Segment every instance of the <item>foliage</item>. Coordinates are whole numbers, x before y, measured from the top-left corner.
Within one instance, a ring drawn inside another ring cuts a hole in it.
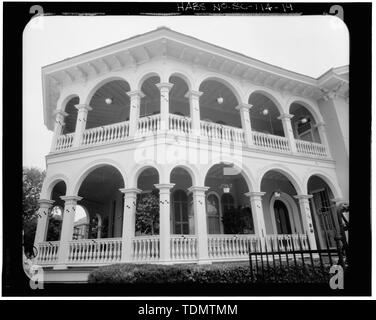
[[[50,216],[49,219],[48,224],[48,228],[46,240],[49,241],[59,241],[62,224],[62,220],[60,216]]]
[[[136,216],[136,230],[142,234],[146,235],[150,235],[159,234],[159,190],[154,188],[151,193],[144,195],[140,196],[139,200],[137,201]]]
[[[31,168],[23,167],[23,193],[22,200],[23,210],[22,214],[23,220],[23,228],[24,240],[25,254],[29,255],[33,252],[32,250],[35,234],[37,223],[37,211],[39,207],[38,201],[42,186],[45,175],[45,171],[42,171],[37,168]]]
[[[223,212],[222,221],[224,226],[224,230],[225,234],[239,234],[252,233],[254,229],[251,209],[248,207],[241,208],[239,207],[237,208],[231,208]]]
[[[279,266],[266,268],[263,274],[252,277],[248,263],[222,263],[224,264],[202,265],[160,265],[146,264],[142,265],[134,264],[117,264],[101,267],[94,270],[89,274],[89,283],[114,283],[118,284],[123,283],[141,284],[150,283],[156,284],[171,283],[191,283],[202,284],[217,283],[230,284],[263,283],[267,282],[278,283],[328,283],[330,275],[327,267],[323,269],[300,265],[294,266]]]

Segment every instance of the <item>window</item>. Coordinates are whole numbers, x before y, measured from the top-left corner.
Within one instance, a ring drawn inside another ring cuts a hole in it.
[[[174,222],[174,233],[177,234],[189,234],[189,230],[188,207],[188,198],[186,193],[182,190],[178,190],[174,192],[173,197]]]
[[[307,122],[304,123],[301,121],[296,122],[295,126],[297,138],[301,140],[303,140],[313,142],[314,140],[313,132],[314,128],[312,127],[312,123],[310,118],[306,116]]]
[[[233,196],[229,193],[224,193],[221,198],[222,210],[223,213],[228,211],[234,208],[234,200]]]
[[[207,198],[207,209],[208,229],[208,233],[211,234],[220,234],[220,221],[219,202],[218,197],[214,194],[209,194]]]
[[[278,200],[277,199],[274,203],[274,211],[277,230],[278,235],[279,234],[290,234],[292,233],[288,210],[286,206],[282,201]]]

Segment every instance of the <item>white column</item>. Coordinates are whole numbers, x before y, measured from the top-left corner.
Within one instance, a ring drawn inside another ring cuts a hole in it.
[[[316,124],[316,128],[317,127],[321,142],[322,145],[324,145],[328,156],[329,158],[331,155],[329,145],[326,132],[326,125],[324,122],[320,122]]]
[[[245,141],[248,146],[249,146],[253,145],[252,132],[249,110],[253,106],[249,104],[241,103],[243,104],[239,104],[236,108],[240,113],[242,126],[244,133]]]
[[[74,140],[73,141],[73,147],[74,147],[78,148],[81,144],[83,138],[83,134],[86,128],[87,118],[88,111],[91,111],[92,109],[89,105],[85,104],[79,104],[75,105],[78,111]]]
[[[189,192],[192,192],[193,197],[194,215],[195,227],[195,231],[197,238],[198,246],[198,264],[209,264],[212,262],[209,260],[208,249],[208,239],[206,207],[206,198],[205,193],[209,188],[207,187],[193,186],[188,189]]]
[[[74,221],[76,209],[77,201],[81,200],[83,197],[75,196],[63,196],[59,197],[65,202],[63,217],[62,229],[61,230],[60,243],[58,255],[58,260],[57,264],[53,269],[66,269],[67,267],[66,265],[68,260],[69,250],[69,243],[72,239],[74,228]]]
[[[137,194],[142,191],[136,188],[131,188],[127,189],[126,188],[122,189],[118,189],[124,194],[124,205],[123,218],[122,241],[123,239],[121,261],[124,262],[132,262],[132,239],[135,235],[135,218],[137,202]]]
[[[198,136],[200,136],[200,107],[199,101],[200,97],[203,93],[203,92],[191,90],[186,93],[185,98],[186,96],[189,100],[190,108],[190,116],[192,123],[192,131],[193,135]]]
[[[37,244],[46,240],[47,233],[48,227],[48,218],[50,209],[52,206],[54,202],[53,200],[41,199],[39,199],[38,202],[39,204],[39,208],[37,213],[38,219],[36,231],[35,236],[34,243],[35,247]]]
[[[244,194],[251,199],[250,200],[250,201],[253,219],[254,223],[255,233],[262,241],[261,243],[264,244],[265,240],[264,239],[266,235],[266,230],[263,209],[262,200],[262,196],[265,195],[265,192],[249,192]]]
[[[134,90],[136,91],[131,91],[127,92],[127,94],[130,98],[130,106],[129,127],[129,135],[130,137],[134,137],[138,127],[139,118],[140,116],[140,112],[141,98],[145,97],[145,95],[139,90]]]
[[[297,153],[297,150],[294,135],[291,123],[291,118],[295,116],[294,115],[285,113],[279,116],[278,119],[282,120],[283,127],[285,136],[288,140],[289,141],[290,149],[292,153]]]
[[[298,199],[299,203],[300,210],[303,223],[303,229],[305,233],[306,233],[310,244],[310,248],[313,250],[317,250],[317,247],[312,219],[311,211],[310,210],[309,199],[312,198],[312,195],[297,195],[293,197],[297,199]]]
[[[168,130],[169,112],[169,92],[173,85],[174,84],[168,83],[160,83],[156,84],[160,91],[160,105],[161,125],[161,131],[166,131]]]
[[[159,189],[159,199],[160,207],[159,220],[160,228],[159,226],[160,249],[160,262],[164,263],[168,263],[171,261],[170,246],[170,237],[171,233],[170,228],[170,189],[173,188],[174,184],[155,184],[154,186]]]
[[[57,140],[58,138],[62,133],[63,126],[65,125],[64,118],[69,114],[61,110],[55,110],[54,112],[55,120],[55,124],[54,129],[52,142],[51,147],[51,152],[55,151]]]

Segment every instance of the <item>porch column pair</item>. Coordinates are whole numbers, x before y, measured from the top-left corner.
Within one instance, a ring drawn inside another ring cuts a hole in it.
[[[201,131],[200,128],[200,108],[199,101],[200,97],[203,93],[203,92],[192,90],[191,90],[186,93],[185,97],[189,99],[190,109],[190,113],[192,128],[191,126],[192,132],[193,136],[200,136]]]
[[[127,94],[130,98],[130,106],[129,127],[129,137],[134,137],[136,132],[138,128],[138,124],[140,116],[140,111],[141,99],[146,96],[139,90],[133,90],[135,91],[131,91],[127,92]]]
[[[195,231],[197,238],[198,262],[200,264],[209,264],[212,262],[209,260],[208,249],[208,234],[207,227],[206,204],[206,198],[205,193],[210,187],[193,186],[188,189],[189,192],[192,192],[193,199],[194,213],[194,217]]]
[[[62,134],[62,131],[65,124],[64,119],[69,114],[61,110],[56,110],[54,111],[55,121],[54,129],[51,147],[51,152],[55,151],[56,146],[58,137]]]
[[[262,200],[262,196],[264,196],[266,192],[249,192],[244,194],[248,197],[249,197],[250,201],[251,208],[255,231],[255,235],[258,236],[261,241],[261,245],[263,249],[264,248],[266,236],[266,230],[263,209]]]
[[[301,214],[303,225],[304,233],[307,234],[308,240],[310,244],[310,246],[312,250],[316,250],[317,246],[315,236],[314,229],[311,212],[309,203],[309,199],[312,198],[312,195],[305,195],[302,194],[294,196],[294,198],[298,199]]]
[[[291,123],[291,119],[295,116],[294,115],[286,113],[285,113],[283,114],[282,114],[278,117],[282,122],[283,127],[285,136],[288,140],[291,152],[295,154],[297,151],[296,144],[292,127]]]
[[[36,246],[41,242],[45,241],[46,239],[48,227],[48,218],[50,210],[53,205],[54,201],[52,200],[43,199],[39,199],[38,202],[39,204],[39,208],[37,213],[38,219],[37,225],[34,242],[34,246]]]
[[[86,128],[87,118],[88,112],[92,110],[92,109],[89,105],[85,104],[77,104],[75,106],[78,111],[76,125],[75,134],[73,142],[73,147],[79,148],[78,147],[82,144],[83,136],[84,132]]]
[[[160,106],[161,126],[160,128],[163,133],[169,129],[169,92],[173,85],[174,84],[166,82],[162,82],[155,85],[160,89]]]
[[[133,251],[132,240],[135,235],[135,220],[137,201],[137,196],[142,190],[135,188],[130,188],[128,189],[124,188],[119,190],[124,194],[124,208],[123,217],[122,240],[123,240],[122,247],[121,262],[131,262],[133,257]]]
[[[76,210],[77,202],[81,200],[83,197],[75,196],[62,196],[60,197],[65,203],[63,217],[63,221],[61,231],[60,242],[58,254],[58,260],[56,265],[53,269],[66,269],[69,256],[69,242],[72,240],[74,228],[74,222]]]

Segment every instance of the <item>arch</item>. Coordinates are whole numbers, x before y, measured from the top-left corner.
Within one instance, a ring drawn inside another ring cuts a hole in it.
[[[132,171],[133,173],[132,177],[130,179],[131,183],[131,187],[137,188],[138,179],[140,175],[145,169],[149,169],[151,168],[156,170],[158,174],[159,179],[159,183],[162,183],[162,181],[166,181],[168,180],[163,180],[163,173],[162,169],[158,165],[152,164],[144,164],[140,165],[133,167]]]
[[[211,81],[216,81],[222,84],[228,88],[234,95],[237,100],[238,105],[239,104],[243,101],[242,97],[241,90],[236,87],[236,84],[230,83],[232,82],[225,77],[220,77],[216,75],[207,75],[201,79],[200,80],[198,83],[198,90],[200,90],[201,85],[206,81],[213,80]]]
[[[343,197],[341,190],[338,184],[335,180],[334,178],[329,178],[327,173],[315,169],[305,176],[307,177],[304,179],[305,193],[308,193],[308,184],[310,179],[314,176],[321,178],[328,186],[330,189],[334,197],[339,199]]]
[[[284,203],[288,211],[291,227],[291,228],[296,227],[292,231],[292,233],[302,233],[303,231],[299,208],[298,209],[297,205],[291,196],[286,193],[282,192],[280,193],[282,194],[278,198],[273,194],[271,198],[270,197],[269,210],[271,217],[272,225],[274,234],[277,234],[277,230],[275,218],[274,204],[276,200],[278,200]]]
[[[111,159],[99,159],[83,166],[78,172],[82,172],[78,179],[73,183],[71,193],[73,195],[78,195],[78,192],[82,183],[89,174],[96,169],[107,165],[115,168],[121,174],[124,186],[126,186],[127,178],[126,174],[121,165],[117,162]]]
[[[169,169],[168,174],[170,180],[168,181],[171,181],[171,175],[174,170],[174,169],[179,168],[184,169],[190,176],[192,182],[192,186],[196,186],[198,182],[200,179],[200,175],[198,170],[193,165],[192,167],[188,165],[183,164],[179,164],[179,165],[174,166]]]
[[[80,104],[81,99],[79,94],[77,93],[70,93],[66,95],[60,100],[59,98],[58,106],[57,110],[59,110],[66,111],[66,107],[69,101],[73,99],[74,98],[78,98]]]
[[[258,180],[257,184],[259,188],[260,191],[261,189],[261,184],[264,177],[269,171],[274,171],[278,172],[288,178],[290,182],[291,182],[297,193],[298,194],[304,194],[304,187],[301,187],[302,183],[301,185],[300,179],[297,176],[293,171],[286,167],[282,165],[278,164],[272,164],[263,168],[260,172],[258,176]]]
[[[131,90],[131,87],[129,81],[124,77],[117,75],[111,75],[113,76],[106,77],[98,80],[88,88],[86,96],[83,102],[83,103],[88,104],[90,104],[90,102],[94,95],[97,90],[106,84],[112,81],[118,80],[126,82]]]
[[[152,71],[148,70],[149,71],[146,71],[136,80],[137,84],[137,90],[141,90],[143,84],[148,78],[153,77],[159,77],[160,81],[162,81],[162,75],[156,71]]]
[[[280,114],[282,114],[286,113],[286,112],[283,107],[283,103],[277,98],[276,97],[274,93],[269,90],[265,88],[259,89],[253,89],[250,93],[249,91],[247,102],[250,103],[251,96],[256,93],[263,95],[268,98],[274,103],[278,110]]]
[[[64,182],[66,186],[66,194],[68,194],[68,190],[70,183],[69,179],[66,175],[62,174],[58,174],[54,175],[44,181],[41,192],[40,197],[42,199],[52,200],[51,199],[53,189],[57,183],[62,182]]]
[[[321,114],[317,108],[311,103],[305,99],[303,98],[297,97],[293,97],[289,99],[287,104],[288,108],[288,113],[290,113],[291,115],[290,109],[291,111],[291,106],[294,104],[298,104],[302,106],[308,110],[311,114],[313,117],[316,124],[324,121]]]
[[[241,162],[243,161],[234,160],[236,159],[230,155],[223,157],[225,158],[209,164],[201,171],[206,173],[205,174],[201,176],[201,185],[205,185],[205,183],[206,177],[209,172],[209,171],[213,166],[221,164],[232,165],[241,175],[244,179],[247,185],[249,192],[256,191],[257,191],[256,187],[257,185],[255,182],[250,170]]]
[[[182,78],[180,79],[184,80],[187,85],[189,90],[192,90],[193,83],[194,83],[191,77],[185,73],[180,71],[176,71],[176,70],[168,73],[167,78],[169,79],[174,76],[177,77]]]

